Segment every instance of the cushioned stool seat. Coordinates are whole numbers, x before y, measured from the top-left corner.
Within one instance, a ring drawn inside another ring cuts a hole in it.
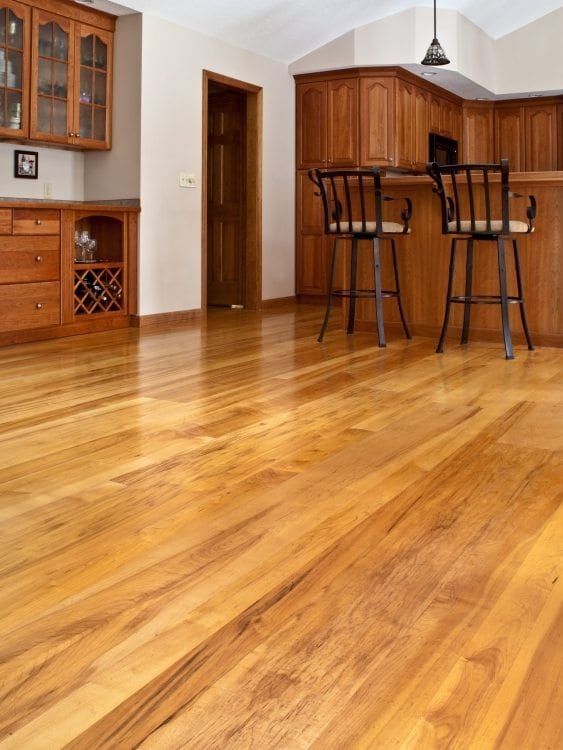
[[[459,229],[456,221],[452,221],[448,222],[448,231],[455,233],[487,233],[498,234],[503,232],[503,222],[500,220],[491,220],[490,224],[490,228],[488,228],[486,220],[475,220],[475,226],[473,230],[470,220],[464,220],[459,222]],[[518,233],[529,233],[534,231],[534,227],[530,229],[529,225],[522,221],[516,220],[509,220],[509,234]]]

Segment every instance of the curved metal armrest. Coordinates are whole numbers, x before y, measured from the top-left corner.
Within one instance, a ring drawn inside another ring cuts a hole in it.
[[[391,196],[382,195],[383,202],[384,201],[404,200],[406,207],[401,213],[401,217],[403,221],[403,233],[408,233],[409,229],[409,222],[412,217],[413,210],[412,206],[412,202],[410,198],[406,197],[402,198],[394,198]]]
[[[309,170],[308,171],[308,176],[311,181],[316,185],[320,192],[321,188],[321,183],[319,178],[317,174],[317,170],[311,169]],[[319,192],[314,195],[319,196],[322,194]]]
[[[534,195],[528,195],[528,196],[509,191],[509,198],[515,198],[517,199],[526,198],[530,201],[526,211],[526,215],[528,219],[528,232],[530,232],[534,229],[533,223],[537,215],[537,203],[536,199]]]
[[[456,219],[456,215],[455,206],[453,199],[449,196],[446,197],[447,205],[447,216],[448,222],[452,222]]]

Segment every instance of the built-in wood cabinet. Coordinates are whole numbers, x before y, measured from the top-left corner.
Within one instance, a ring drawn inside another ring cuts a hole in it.
[[[557,170],[557,107],[553,104],[536,105],[524,107],[525,159],[525,171],[533,172]]]
[[[110,149],[111,143],[113,33],[116,20],[107,14],[84,8],[66,0],[44,0],[36,5],[26,0],[0,0],[0,111],[0,137],[19,141],[49,144],[82,149]]]
[[[563,171],[563,104],[559,104],[557,107],[557,119],[558,141],[558,164],[557,169]]]
[[[359,162],[358,111],[358,99],[359,83],[357,79],[338,79],[334,80],[299,84],[297,88],[297,103],[298,121],[303,124],[297,131],[297,160],[299,169],[328,166],[340,167],[357,166]]]
[[[494,110],[492,105],[464,105],[463,110],[462,160],[466,163],[492,163],[494,159]]]
[[[327,291],[327,239],[324,233],[321,199],[316,195],[316,187],[309,178],[307,172],[298,172],[297,179],[297,222],[299,229],[297,236],[296,259],[296,272],[297,294],[302,297],[317,296],[324,296]]]
[[[396,120],[397,124],[396,133],[396,158],[394,166],[408,170],[414,169],[415,163],[415,152],[414,103],[414,94],[415,90],[413,85],[398,78],[397,85]]]
[[[424,171],[428,162],[429,146],[430,118],[429,94],[425,91],[415,87],[414,94],[413,116],[414,162],[414,166],[417,171]]]
[[[522,106],[510,106],[495,109],[495,160],[508,159],[512,171],[524,171],[525,156],[524,147],[524,115]]]
[[[395,78],[366,77],[360,80],[360,119],[361,127],[360,150],[360,163],[365,167],[374,166],[387,167],[394,162],[395,142],[394,124],[395,120]]]

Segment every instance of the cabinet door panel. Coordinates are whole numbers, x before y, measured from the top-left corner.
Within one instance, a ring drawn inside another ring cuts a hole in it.
[[[429,109],[430,111],[430,131],[433,133],[441,133],[441,100],[435,95],[431,94],[430,97]]]
[[[85,148],[92,149],[109,149],[111,145],[111,108],[113,39],[110,33],[81,24],[78,28],[76,35],[75,62],[75,79],[79,85],[74,96],[74,122],[75,142]]]
[[[469,107],[464,110],[463,117],[463,161],[467,163],[492,163],[494,159],[494,116],[492,107]]]
[[[29,72],[31,29],[31,11],[29,7],[12,0],[0,0],[0,135],[12,138],[23,138],[29,135]]]
[[[297,177],[297,243],[296,286],[298,294],[322,296],[327,293],[327,245],[324,233],[322,202],[320,197],[316,195],[317,189],[306,174],[300,173]]]
[[[328,81],[328,111],[327,156],[329,166],[358,166],[358,79]]]
[[[429,151],[429,108],[428,93],[416,88],[414,96],[414,129],[415,148],[414,157],[417,170],[424,171],[428,161]]]
[[[495,162],[505,158],[509,160],[510,164],[510,168],[512,172],[524,171],[524,115],[522,106],[512,108],[504,108],[495,110]]]
[[[454,105],[449,101],[445,99],[441,101],[440,124],[440,132],[444,135],[450,138],[454,138]]]
[[[327,82],[322,82],[297,84],[297,166],[301,169],[326,166],[327,157]]]
[[[525,170],[531,172],[557,170],[557,143],[556,120],[557,112],[556,105],[539,105],[525,107]]]
[[[414,115],[414,87],[411,85],[399,80],[397,84],[397,166],[412,170],[415,164],[414,146],[415,142]]]
[[[559,104],[557,110],[557,120],[558,142],[558,146],[557,150],[558,164],[557,169],[563,171],[563,104]]]
[[[72,133],[74,76],[74,22],[57,15],[34,9],[33,14],[32,47],[31,119],[30,134],[32,139],[64,144],[73,143]]]
[[[395,84],[393,79],[385,78],[362,78],[360,86],[360,132],[361,154],[360,158],[362,166],[390,166],[394,161],[394,130]]]

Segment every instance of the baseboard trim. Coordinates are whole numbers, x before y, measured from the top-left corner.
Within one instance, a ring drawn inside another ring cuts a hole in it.
[[[295,304],[296,300],[296,295],[291,296],[268,299],[262,301],[261,308],[264,310],[275,308],[289,304]]]
[[[179,311],[141,316],[136,315],[132,317],[132,326],[138,328],[150,328],[176,326],[180,326],[188,323],[192,323],[201,320],[202,316],[202,309],[193,309],[189,310]]]

